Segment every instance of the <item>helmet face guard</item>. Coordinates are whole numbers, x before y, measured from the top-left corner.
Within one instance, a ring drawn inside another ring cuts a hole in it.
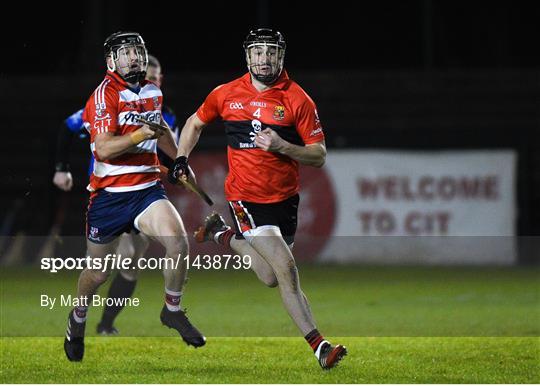
[[[104,45],[105,53],[105,57],[110,59],[107,63],[107,67],[109,71],[117,72],[121,77],[129,83],[137,83],[145,79],[148,62],[148,54],[143,39],[138,33],[132,32],[119,32],[112,35],[106,40]]]
[[[253,77],[262,83],[269,85],[274,83],[279,77],[283,69],[286,45],[283,36],[279,32],[268,29],[258,29],[249,33],[244,43],[244,47],[246,55],[247,66],[249,71]]]

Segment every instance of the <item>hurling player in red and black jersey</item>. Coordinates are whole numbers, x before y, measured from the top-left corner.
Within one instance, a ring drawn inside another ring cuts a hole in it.
[[[226,199],[229,203],[235,231],[227,227],[219,214],[213,213],[195,235],[198,241],[212,240],[230,246],[242,255],[249,255],[252,259],[252,267],[261,281],[271,287],[279,286],[283,303],[289,314],[312,348],[319,363],[324,370],[334,367],[347,352],[343,345],[332,346],[318,331],[307,300],[301,289],[297,270],[292,251],[297,224],[299,180],[298,164],[320,167],[325,163],[326,152],[323,129],[319,120],[315,103],[299,85],[290,79],[283,67],[286,44],[281,33],[268,29],[259,29],[250,32],[244,42],[248,71],[244,76],[215,88],[196,112],[186,122],[181,133],[177,157],[173,166],[169,171],[169,180],[174,184],[181,178],[188,178],[188,156],[196,144],[203,128],[215,119],[222,118],[227,136],[229,173],[225,182]]]

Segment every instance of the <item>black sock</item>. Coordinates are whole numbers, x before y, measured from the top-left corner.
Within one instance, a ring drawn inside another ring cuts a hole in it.
[[[314,352],[316,351],[319,345],[324,339],[324,338],[319,332],[317,329],[315,329],[311,331],[305,336],[305,338],[308,343],[312,348]]]
[[[115,277],[109,289],[107,297],[110,298],[130,298],[134,291],[136,284],[136,280],[132,281],[128,280],[123,277],[121,273],[118,273]],[[114,305],[112,306],[105,306],[103,314],[101,323],[107,326],[112,326],[114,320],[119,313],[123,308],[123,306]]]

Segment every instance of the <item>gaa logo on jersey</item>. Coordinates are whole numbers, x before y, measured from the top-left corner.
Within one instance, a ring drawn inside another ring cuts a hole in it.
[[[154,107],[155,109],[159,109],[161,106],[161,104],[159,102],[159,98],[158,96],[154,96],[153,99]]]
[[[284,106],[275,106],[273,114],[273,118],[276,120],[283,120],[285,115],[285,110]]]
[[[240,109],[244,109],[242,103],[238,102],[231,102],[229,105],[229,107],[231,110]]]

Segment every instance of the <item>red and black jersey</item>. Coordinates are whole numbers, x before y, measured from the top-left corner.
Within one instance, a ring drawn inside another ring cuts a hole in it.
[[[223,120],[228,142],[228,153],[229,173],[225,182],[225,193],[228,201],[239,201],[243,200],[256,203],[272,203],[282,201],[296,194],[299,189],[298,163],[289,157],[257,148],[254,142],[256,134],[268,127],[272,129],[282,138],[291,143],[302,146],[324,141],[324,134],[318,117],[315,103],[299,85],[288,77],[284,70],[277,82],[270,88],[260,92],[252,85],[249,73],[233,81],[218,87],[211,92],[197,111],[197,115],[204,123],[209,123],[219,117]]]
[[[159,180],[159,165],[157,155],[157,139],[146,140],[131,148],[125,153],[113,159],[100,160],[95,150],[95,138],[97,134],[109,132],[115,135],[124,135],[140,128],[142,124],[135,119],[139,116],[143,117],[150,121],[160,123],[162,115],[161,110],[163,99],[162,93],[157,85],[149,81],[143,81],[139,90],[131,90],[125,81],[117,74],[109,71],[103,81],[89,98],[85,107],[83,115],[83,124],[90,134],[90,145],[95,161],[88,188],[91,192],[102,189],[112,192],[121,192],[139,190],[152,186]]]

